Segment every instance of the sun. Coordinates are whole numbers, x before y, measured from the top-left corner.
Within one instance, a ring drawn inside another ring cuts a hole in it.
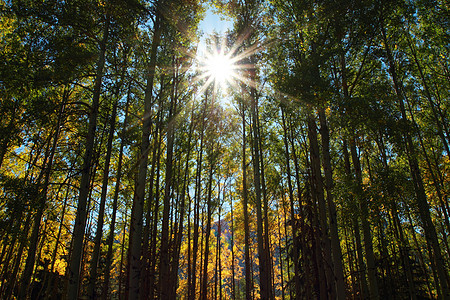
[[[218,97],[223,98],[230,98],[233,91],[238,91],[242,86],[242,84],[253,87],[258,84],[251,75],[254,73],[255,65],[251,62],[250,57],[260,50],[260,46],[256,44],[243,51],[242,50],[242,44],[245,40],[245,36],[237,38],[235,42],[229,45],[227,43],[227,39],[215,36],[200,42],[195,53],[195,64],[193,65],[194,77],[194,81],[200,88],[196,89],[196,93],[201,94],[211,88],[214,98]]]
[[[208,55],[205,61],[205,71],[207,76],[214,81],[217,85],[223,86],[230,82],[236,75],[235,72],[235,65],[231,57],[222,53],[219,52]]]

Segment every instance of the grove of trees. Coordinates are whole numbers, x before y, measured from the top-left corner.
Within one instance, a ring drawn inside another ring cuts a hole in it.
[[[450,5],[448,0],[209,0],[67,0],[0,0],[0,299],[406,299],[450,299]],[[204,35],[199,25],[208,6],[235,23],[225,34]],[[207,70],[204,56],[227,52],[232,70],[227,80],[219,80]]]

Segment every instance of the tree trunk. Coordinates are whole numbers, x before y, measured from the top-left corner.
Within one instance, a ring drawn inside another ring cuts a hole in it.
[[[211,228],[211,219],[213,210],[212,195],[213,168],[214,160],[210,157],[210,162],[209,160],[210,165],[208,182],[208,186],[207,190],[208,192],[206,202],[207,200],[207,216],[206,223],[205,242],[203,266],[203,274],[201,290],[201,299],[204,300],[208,299],[208,291],[207,287],[208,279],[208,272],[209,246],[209,240]],[[211,143],[210,155],[213,156],[213,143]]]
[[[274,299],[273,290],[273,282],[272,273],[273,271],[271,255],[269,229],[269,208],[266,188],[265,175],[264,159],[262,143],[261,131],[261,127],[259,119],[259,110],[256,104],[257,125],[256,130],[258,138],[259,150],[260,164],[261,178],[261,182],[263,206],[263,226],[264,232],[263,236],[264,250],[265,261],[266,261],[267,279],[268,299]]]
[[[257,233],[258,255],[259,262],[260,284],[260,294],[262,300],[266,300],[270,299],[270,278],[264,239],[264,234],[262,210],[262,202],[261,179],[260,149],[259,147],[260,137],[258,133],[258,124],[257,103],[256,88],[251,87],[250,93],[252,128],[251,134],[252,140],[252,155],[253,169],[255,193],[255,199],[257,226]],[[251,74],[250,78],[255,78],[255,74]],[[253,69],[250,73],[254,73]]]
[[[103,173],[102,186],[101,191],[100,204],[98,214],[98,218],[96,232],[94,240],[94,247],[92,256],[90,264],[91,271],[90,272],[90,280],[88,288],[88,297],[91,299],[96,299],[97,297],[95,289],[96,285],[97,277],[98,264],[100,253],[102,234],[103,236],[103,229],[105,209],[107,192],[108,186],[110,165],[112,149],[112,145],[114,137],[116,120],[118,101],[116,100],[113,105],[113,110],[111,115],[109,132],[107,144],[107,149],[105,159],[105,163]]]
[[[231,299],[235,300],[236,299],[236,295],[235,274],[235,262],[234,241],[234,225],[233,204],[233,200],[231,194],[230,197],[230,215],[231,223],[230,227],[231,231],[231,241],[230,245],[231,249],[231,255],[232,259],[231,266],[232,273],[231,292],[232,294]]]
[[[189,164],[190,160],[191,148],[192,137],[194,126],[193,113],[193,109],[192,107],[191,116],[191,122],[189,128],[189,132],[187,146],[186,162],[184,170],[183,186],[182,188],[180,206],[181,204],[181,209],[179,221],[179,225],[177,237],[176,242],[176,246],[173,255],[173,266],[171,274],[171,278],[178,278],[178,271],[182,238],[186,205],[186,199],[187,188],[189,184]],[[175,284],[172,291],[171,297],[175,297],[178,284],[178,280],[175,280]]]
[[[200,143],[198,151],[198,155],[196,165],[195,193],[194,198],[194,223],[192,258],[192,282],[189,283],[189,287],[188,298],[192,300],[196,298],[197,266],[198,242],[199,237],[200,215],[199,211],[201,194],[201,178],[203,157],[204,137],[204,133],[205,127],[207,106],[208,104],[207,97],[205,97],[204,106],[202,114],[202,122],[200,130]]]
[[[242,184],[243,188],[242,193],[243,204],[244,224],[244,250],[245,272],[245,290],[246,300],[251,300],[252,298],[251,292],[253,288],[252,285],[251,274],[250,265],[251,267],[250,256],[250,232],[249,227],[248,204],[247,176],[246,142],[246,129],[245,110],[245,106],[242,102],[242,136],[243,134],[242,143],[242,164],[243,180]]]
[[[115,228],[118,205],[118,199],[120,190],[120,186],[122,175],[122,170],[124,146],[125,142],[124,136],[128,123],[128,111],[130,99],[130,88],[129,88],[125,110],[125,114],[121,134],[121,140],[119,148],[119,155],[117,165],[116,181],[113,199],[112,208],[113,209],[107,242],[107,253],[105,263],[105,271],[103,289],[103,296],[102,294],[104,300],[108,299],[109,293],[110,270],[111,268],[113,252],[113,245],[115,234]]]
[[[281,242],[282,238],[281,229],[280,210],[279,206],[277,204],[277,219],[278,239],[279,256],[280,260],[279,262],[280,268],[280,278],[281,296],[281,300],[285,300],[285,294],[283,264],[283,254]],[[282,204],[284,205],[284,200]],[[285,236],[287,236],[286,234],[285,232]]]
[[[320,242],[319,252],[317,252],[319,264],[319,271],[322,272],[322,267],[325,270],[326,282],[320,282],[321,285],[326,283],[325,294],[324,296],[324,286],[321,287],[321,299],[328,298],[328,292],[331,292],[331,298],[335,298],[335,282],[333,278],[331,266],[332,265],[331,244],[328,234],[327,216],[327,212],[324,194],[324,186],[321,172],[319,147],[318,143],[316,123],[315,119],[311,112],[308,114],[308,134],[310,146],[310,153],[312,181],[312,195],[318,206],[318,219]]]
[[[17,98],[14,103],[14,106],[12,110],[10,119],[7,126],[6,127],[6,132],[10,134],[6,134],[1,138],[0,155],[0,171],[6,154],[10,145],[11,139],[12,136],[16,126],[16,118],[15,120],[16,112],[20,102],[19,98]]]
[[[222,206],[220,202],[220,183],[218,189],[218,202],[219,200],[218,207],[218,226],[216,240],[216,254],[215,261],[216,259],[215,266],[215,287],[214,298],[217,300],[217,296],[219,293],[219,298],[221,298],[221,256],[220,258],[221,252],[221,240],[220,242],[221,236],[221,206]]]
[[[76,217],[73,232],[73,236],[72,249],[70,261],[68,278],[69,278],[66,295],[68,300],[74,300],[78,299],[81,262],[87,215],[87,202],[90,189],[90,183],[92,174],[90,172],[93,159],[94,145],[98,114],[102,80],[105,63],[106,49],[109,34],[110,16],[107,14],[103,35],[100,46],[99,60],[97,64],[97,69],[93,93],[93,97],[89,119],[88,132],[87,134],[83,166],[81,172],[81,178]]]
[[[361,239],[360,234],[359,223],[357,214],[353,214],[351,220],[353,233],[355,238],[357,259],[358,273],[358,277],[359,289],[362,299],[367,299],[369,294],[369,290],[365,274],[365,265],[363,259]],[[351,170],[349,153],[348,152],[347,142],[348,141],[344,140],[343,147],[344,159],[345,169],[349,180],[353,178]],[[354,200],[352,195],[350,193],[349,197],[351,202],[356,209],[357,205]]]
[[[125,206],[125,212],[123,216],[123,235],[121,243],[121,249],[119,267],[119,274],[118,293],[119,299],[125,299],[126,297],[126,282],[125,285],[125,291],[123,290],[124,280],[128,279],[128,275],[127,273],[124,277],[123,271],[124,267],[124,261],[126,260],[125,255],[125,238],[127,230],[128,208],[128,200]],[[128,271],[126,267],[126,272]]]
[[[294,207],[294,202],[293,189],[291,177],[290,159],[288,139],[288,135],[286,123],[286,118],[285,113],[283,108],[281,108],[283,129],[284,133],[283,138],[284,142],[286,165],[286,174],[288,183],[288,187],[290,208],[290,212],[292,232],[293,244],[293,248],[294,274],[294,283],[297,293],[300,293],[301,289],[302,289],[299,265],[300,264],[299,259],[300,248],[298,236],[298,223],[295,216]]]
[[[176,82],[175,73],[173,77],[172,96],[168,119],[167,138],[166,159],[165,182],[163,206],[163,211],[161,235],[160,267],[159,270],[160,274],[159,289],[159,294],[161,299],[165,299],[170,298],[171,292],[173,288],[170,284],[170,274],[171,264],[170,257],[171,255],[169,247],[170,242],[169,239],[169,217],[171,206],[171,201],[173,185],[173,159],[174,137],[174,117],[176,110],[177,103]]]
[[[361,219],[364,241],[364,247],[367,264],[367,268],[368,278],[369,287],[370,299],[379,299],[379,294],[376,271],[375,260],[373,249],[372,236],[370,228],[369,217],[369,209],[367,201],[363,195],[362,182],[362,171],[360,161],[357,152],[355,139],[353,138],[350,143],[350,149],[353,165],[355,170],[357,189],[357,194],[359,201],[359,206],[361,213]]]
[[[28,230],[31,219],[31,214],[29,214],[26,220],[24,225],[24,229],[22,239],[23,239],[20,243],[19,247],[17,250],[16,258],[15,259],[15,263],[12,264],[12,271],[7,278],[8,278],[6,282],[6,290],[4,295],[4,299],[10,299],[13,293],[16,283],[18,283],[16,279],[20,267],[20,263],[23,253],[25,245],[25,242],[28,235]]]
[[[161,34],[161,19],[158,11],[157,12],[154,25],[154,32],[150,56],[150,60],[148,69],[147,82],[144,99],[144,111],[142,123],[142,134],[140,150],[138,175],[137,184],[133,201],[134,212],[132,214],[130,227],[129,256],[130,257],[129,270],[127,299],[139,299],[139,287],[140,281],[141,259],[140,261],[143,221],[143,210],[145,195],[145,190],[147,173],[148,157],[149,148],[150,144],[149,139],[150,135],[153,92],[153,85],[156,65],[157,49],[159,47]]]
[[[152,213],[153,220],[151,238],[150,258],[149,265],[149,299],[155,299],[155,292],[157,292],[155,284],[156,278],[156,272],[155,270],[158,262],[157,247],[157,236],[159,216],[159,210],[160,206],[158,201],[160,197],[160,176],[161,166],[162,142],[163,136],[161,132],[162,130],[162,112],[160,109],[159,115],[159,119],[155,135],[155,138],[158,138],[157,144],[161,146],[155,147],[157,148],[156,157],[156,174],[155,191],[153,197],[153,191],[151,189],[150,200],[154,202],[153,215]],[[157,136],[159,131],[159,137]]]
[[[322,107],[319,111],[320,131],[322,139],[322,145],[323,165],[325,176],[325,185],[327,193],[327,201],[329,216],[329,220],[331,243],[331,250],[333,266],[333,271],[336,289],[336,293],[337,299],[346,300],[343,265],[342,264],[342,251],[341,251],[337,220],[336,206],[333,199],[333,190],[334,182],[333,184],[330,150],[330,142],[329,131],[325,113],[325,111]]]

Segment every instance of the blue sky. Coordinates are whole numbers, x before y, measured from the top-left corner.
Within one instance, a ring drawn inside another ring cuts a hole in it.
[[[200,22],[200,28],[203,32],[203,33],[207,35],[212,33],[214,31],[221,33],[225,32],[227,29],[231,29],[234,23],[230,20],[221,20],[224,18],[214,13],[212,8],[208,8],[205,14],[205,18]]]

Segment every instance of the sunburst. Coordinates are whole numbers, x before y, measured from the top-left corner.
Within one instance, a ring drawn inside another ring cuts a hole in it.
[[[220,94],[226,98],[230,96],[228,92],[230,88],[237,90],[241,84],[254,87],[256,85],[255,78],[251,76],[254,74],[255,66],[250,61],[253,55],[262,48],[256,46],[246,47],[246,50],[241,52],[242,48],[242,44],[246,37],[242,36],[231,46],[228,48],[224,38],[220,39],[216,37],[208,39],[210,43],[208,49],[203,48],[198,51],[196,59],[197,61],[197,75],[195,81],[196,83],[201,82],[201,87],[198,93],[203,93],[209,87],[213,87],[214,95]]]
[[[236,75],[236,66],[232,59],[230,55],[226,55],[220,52],[210,54],[206,59],[205,63],[206,61],[205,69],[207,76],[212,78],[215,82],[223,87],[233,79]]]

